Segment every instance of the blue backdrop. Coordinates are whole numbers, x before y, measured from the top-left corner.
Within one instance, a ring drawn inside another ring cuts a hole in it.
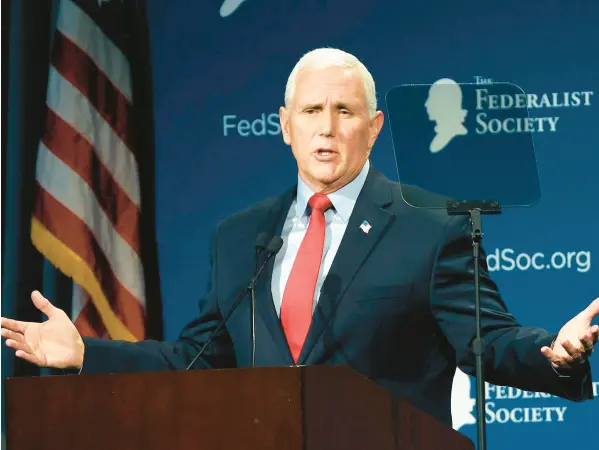
[[[155,95],[157,198],[157,226],[166,338],[175,338],[183,325],[197,314],[197,301],[204,292],[208,263],[208,238],[218,220],[260,199],[280,192],[296,180],[296,165],[281,137],[277,118],[289,72],[301,54],[320,46],[340,47],[356,55],[369,68],[377,84],[379,107],[387,114],[384,96],[391,87],[404,83],[433,83],[444,76],[461,83],[512,82],[534,96],[530,116],[544,119],[545,129],[533,133],[542,193],[540,201],[533,207],[510,209],[499,217],[485,218],[484,231],[490,267],[510,309],[521,322],[555,331],[599,294],[591,256],[599,251],[597,232],[599,187],[596,180],[599,160],[596,132],[599,116],[595,94],[599,89],[599,2],[533,1],[505,0],[501,2],[357,0],[164,2],[155,0],[149,4]],[[578,448],[597,440],[593,433],[580,431],[595,426],[599,410],[597,401],[579,404],[489,385],[487,395],[488,440],[490,449],[560,448]],[[475,384],[458,377],[454,395],[455,428],[475,439],[471,410]],[[388,120],[372,154],[372,163],[393,179],[397,177]],[[578,104],[558,100],[578,92]],[[599,359],[595,356],[592,368],[599,374]]]

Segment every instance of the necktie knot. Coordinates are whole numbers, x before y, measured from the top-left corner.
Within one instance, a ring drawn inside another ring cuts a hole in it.
[[[308,204],[312,210],[317,210],[323,212],[323,213],[329,209],[333,206],[331,200],[325,194],[315,194],[309,199]]]

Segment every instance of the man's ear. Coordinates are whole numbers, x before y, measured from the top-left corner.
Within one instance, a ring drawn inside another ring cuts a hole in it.
[[[381,130],[383,126],[384,122],[384,115],[382,111],[377,111],[374,118],[370,121],[370,134],[368,144],[369,149],[372,149]]]
[[[289,126],[289,114],[286,108],[282,106],[279,111],[281,130],[282,136],[284,141],[287,145],[291,145],[291,140]]]

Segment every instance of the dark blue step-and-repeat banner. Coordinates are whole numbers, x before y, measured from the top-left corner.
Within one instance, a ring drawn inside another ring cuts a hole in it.
[[[361,0],[215,0],[204,2],[170,2],[151,0],[149,9],[154,76],[157,155],[157,224],[166,338],[175,338],[183,325],[197,314],[197,301],[204,293],[208,268],[208,241],[217,221],[263,198],[279,193],[295,182],[298,173],[290,150],[282,141],[278,117],[288,75],[302,54],[317,47],[337,47],[353,53],[367,65],[377,84],[378,105],[388,117],[370,162],[394,180],[398,177],[385,94],[394,87],[407,84],[431,84],[444,79],[478,86],[479,97],[468,108],[468,133],[479,137],[531,132],[540,183],[540,200],[532,206],[507,208],[500,216],[484,217],[484,242],[490,268],[508,306],[521,323],[556,331],[598,295],[597,273],[591,256],[599,254],[599,149],[597,131],[599,124],[599,48],[599,2],[534,1],[506,0],[502,2]],[[488,384],[486,409],[489,449],[586,448],[598,439],[594,430],[599,414],[598,402],[572,403],[552,396]],[[473,379],[458,372],[455,378],[452,407],[455,428],[475,440]],[[523,90],[524,95],[494,96],[486,86],[509,82]],[[505,152],[517,164],[530,164],[530,155],[511,150]],[[487,183],[514,183],[508,175],[489,179]],[[599,373],[599,359],[594,358],[594,373]],[[430,148],[447,145],[437,140]],[[527,106],[526,118],[520,109]]]

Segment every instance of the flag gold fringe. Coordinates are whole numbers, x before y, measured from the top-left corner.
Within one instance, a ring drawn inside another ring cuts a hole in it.
[[[36,218],[32,218],[31,229],[31,238],[34,245],[51,263],[66,275],[70,277],[87,291],[97,310],[112,340],[123,340],[133,342],[138,340],[115,314],[98,281],[88,264],[44,227]]]

